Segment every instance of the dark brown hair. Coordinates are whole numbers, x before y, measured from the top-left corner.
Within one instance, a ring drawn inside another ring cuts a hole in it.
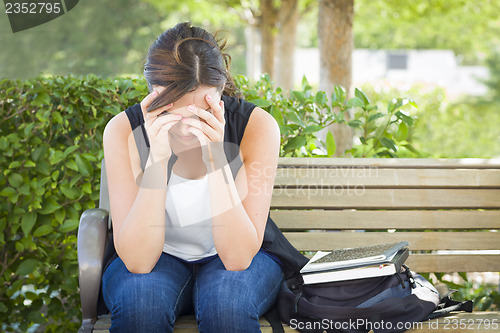
[[[159,85],[167,88],[149,105],[148,112],[176,101],[186,94],[195,90],[201,86],[217,87],[224,95],[233,95],[236,90],[233,80],[229,73],[229,67],[231,59],[229,55],[223,52],[227,41],[218,40],[217,37],[198,27],[192,27],[190,21],[178,24],[162,33],[150,47],[144,69],[144,74],[151,92],[153,85]]]

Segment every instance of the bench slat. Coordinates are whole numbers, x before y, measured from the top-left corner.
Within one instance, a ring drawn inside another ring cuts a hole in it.
[[[194,315],[183,315],[178,318],[175,323],[174,329],[174,333],[194,333],[198,331],[196,320]],[[111,316],[109,314],[99,317],[95,324],[93,333],[108,333],[111,325]],[[261,325],[261,329],[262,333],[272,333],[272,328],[270,324],[266,318],[264,316],[258,320]],[[285,332],[298,332],[289,328],[291,327],[284,324]]]
[[[414,271],[421,273],[425,273],[440,272],[444,273],[465,272],[500,272],[500,255],[440,255],[418,254],[410,254],[407,262],[409,267]]]
[[[347,186],[351,187],[358,186],[364,186],[368,188],[379,187],[409,187],[440,188],[444,187],[449,188],[500,188],[500,169],[496,170],[457,170],[435,169],[385,169],[367,166],[362,168],[281,168],[277,170],[275,186],[307,186],[311,187],[324,186]]]
[[[271,210],[271,217],[280,229],[298,229],[302,230],[323,229],[341,230],[348,229],[472,229],[500,229],[500,211],[466,211],[462,210],[454,211],[374,211],[344,210],[337,211],[327,210]]]
[[[441,317],[430,321],[422,322],[417,324],[411,329],[405,332],[410,333],[447,333],[451,332],[468,333],[472,332],[477,333],[498,332],[500,329],[500,312],[493,312],[479,311],[481,312],[465,313],[453,313],[449,316],[445,317]],[[496,322],[499,325],[495,326],[491,324]]]
[[[413,271],[420,273],[431,273],[435,272],[444,273],[467,272],[498,272],[500,269],[500,255],[492,255],[488,254],[480,255],[476,254],[470,255],[459,254],[461,255],[443,254],[424,254],[412,253],[406,262]],[[314,254],[308,254],[306,257],[311,258]]]
[[[314,166],[329,167],[355,167],[372,166],[388,168],[423,168],[452,169],[465,169],[469,168],[476,169],[500,169],[500,159],[483,159],[475,158],[453,159],[433,159],[403,158],[392,159],[374,158],[300,158],[296,157],[290,158],[281,157],[278,162],[280,167],[310,167]]]
[[[410,245],[410,250],[500,250],[500,232],[484,232],[397,232],[393,233],[383,232],[283,232],[287,239],[300,251],[314,251],[366,246],[375,244],[392,243],[407,240]]]
[[[357,208],[396,209],[430,208],[437,209],[473,208],[494,209],[500,208],[500,190],[454,189],[368,189],[360,187],[352,189],[341,188],[293,189],[289,188],[279,189],[274,189],[271,204],[271,209],[282,208],[301,208],[305,209],[320,208],[353,209]]]
[[[470,313],[458,312],[452,313],[446,317],[441,317],[430,321],[414,323],[411,329],[405,332],[412,333],[460,332],[465,333],[476,332],[483,333],[498,332],[499,329],[495,327],[492,323],[500,324],[500,312],[492,312],[481,311]],[[176,323],[174,330],[175,333],[198,333],[194,316],[181,316]],[[94,333],[107,333],[110,325],[110,315],[105,315],[98,319]],[[272,333],[272,329],[265,319],[260,319],[262,333]],[[283,325],[286,333],[297,332],[287,325]]]

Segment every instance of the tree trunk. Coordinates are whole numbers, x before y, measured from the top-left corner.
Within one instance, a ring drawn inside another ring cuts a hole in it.
[[[296,33],[299,16],[298,4],[298,0],[282,0],[281,5],[281,9],[279,15],[279,33],[277,43],[277,54],[275,60],[275,81],[277,86],[281,87],[284,91],[288,91],[293,88],[294,80],[294,55],[296,43]]]
[[[349,96],[352,77],[352,65],[353,35],[352,30],[354,11],[354,0],[320,0],[319,5],[318,30],[320,59],[320,84],[319,89],[326,92],[329,97],[333,91],[334,85],[338,84],[344,87]],[[335,156],[342,156],[346,150],[352,148],[352,140],[353,136],[351,128],[346,125],[333,124],[330,130],[334,136],[337,148]]]
[[[278,19],[278,8],[274,7],[273,0],[261,0],[261,15],[259,25],[259,29],[261,33],[262,49],[262,73],[268,73],[271,78],[273,78],[274,72],[274,62],[276,38],[276,27]]]
[[[248,24],[245,28],[246,54],[246,71],[247,77],[251,80],[258,80],[258,73],[260,73],[260,57],[261,45],[258,30],[254,25]]]

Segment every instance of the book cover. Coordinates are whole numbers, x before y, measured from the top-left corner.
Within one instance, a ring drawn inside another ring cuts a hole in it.
[[[376,264],[371,264],[346,268],[339,268],[301,274],[305,284],[310,284],[330,282],[350,280],[391,275],[401,270],[401,267],[407,259],[409,255],[409,252],[408,248],[401,249],[389,259],[384,262]]]
[[[301,269],[301,273],[313,272],[332,269],[336,268],[351,267],[362,265],[373,265],[381,263],[388,260],[396,254],[400,250],[408,246],[409,245],[407,241],[403,241],[398,243],[391,243],[365,247],[340,249],[328,252],[318,251],[305,266]]]

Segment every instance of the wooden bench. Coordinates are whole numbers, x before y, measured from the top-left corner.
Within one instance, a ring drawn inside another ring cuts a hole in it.
[[[280,158],[271,207],[271,216],[294,246],[310,255],[315,251],[377,244],[407,240],[412,251],[408,263],[412,270],[422,273],[431,272],[500,272],[500,160],[468,159],[382,159]],[[84,322],[81,331],[91,331],[95,317],[95,300],[86,293],[94,293],[100,282],[99,250],[92,254],[98,259],[83,261],[85,255],[90,256],[89,250],[80,249],[80,241],[84,242],[84,236],[95,238],[91,246],[103,247],[105,238],[100,235],[109,221],[105,210],[96,209],[85,212],[82,216],[79,238],[80,281]],[[416,326],[413,332],[489,332],[500,331],[500,312],[489,311],[455,314]],[[179,318],[174,332],[197,332],[196,324],[192,315]],[[93,332],[108,332],[111,318],[107,315],[97,319]],[[262,318],[262,332],[272,332],[269,323]],[[85,226],[91,216],[95,220],[93,229]],[[105,183],[101,191],[101,207],[107,205],[103,192]],[[93,290],[87,286],[87,280],[94,284]],[[101,233],[94,231],[96,225],[100,225]],[[287,326],[285,332],[296,332]]]

